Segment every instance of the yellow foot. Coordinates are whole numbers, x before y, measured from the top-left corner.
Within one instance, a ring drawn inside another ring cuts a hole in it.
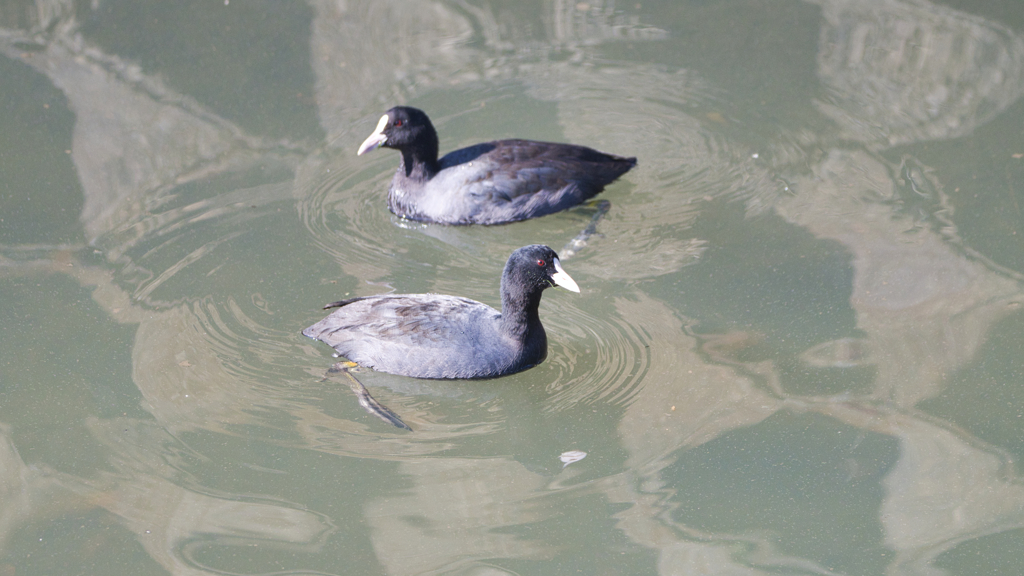
[[[340,373],[347,373],[358,367],[357,363],[349,361],[342,361],[334,364],[327,370],[324,376],[320,381],[321,382],[325,381],[332,375]]]

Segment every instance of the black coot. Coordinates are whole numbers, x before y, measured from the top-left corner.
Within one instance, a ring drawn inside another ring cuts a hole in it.
[[[438,160],[438,136],[427,115],[419,109],[401,106],[390,109],[380,120],[373,134],[363,142],[358,151],[359,155],[381,146],[398,149],[403,157],[390,186],[388,198],[389,209],[396,215],[413,220],[457,225],[472,224],[498,224],[538,217],[572,207],[598,194],[604,187],[635,166],[637,159],[610,155],[582,146],[524,140],[502,140],[479,144],[454,151]]]
[[[384,295],[357,298],[332,303],[323,308],[339,308],[319,322],[303,330],[303,334],[332,346],[342,356],[358,364],[380,371],[419,378],[450,379],[488,378],[519,372],[542,362],[547,354],[546,334],[537,313],[543,289],[557,285],[578,293],[579,287],[562,269],[556,253],[546,245],[532,245],[515,250],[506,263],[501,280],[502,312],[478,302],[455,296],[428,294]]]

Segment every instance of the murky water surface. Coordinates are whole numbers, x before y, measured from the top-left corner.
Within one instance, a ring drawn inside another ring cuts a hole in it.
[[[408,1],[202,2],[17,0],[0,9],[0,559],[0,576],[206,574],[714,574],[985,575],[1024,573],[1024,359],[1024,5],[1015,0],[984,2],[908,0],[725,2]],[[386,211],[385,194],[399,156],[389,149],[354,155],[385,109],[400,103],[424,108],[439,129],[442,151],[507,136],[572,142],[639,159],[639,165],[600,195],[612,205],[582,249],[562,262],[583,293],[548,290],[540,307],[550,344],[546,363],[520,374],[489,381],[424,381],[364,370],[354,376],[414,429],[407,433],[361,409],[344,375],[330,375],[331,349],[299,335],[329,301],[394,291],[456,294],[499,306],[498,280],[509,252],[532,242],[561,249],[592,221],[593,205],[505,227],[447,227],[402,221]]]

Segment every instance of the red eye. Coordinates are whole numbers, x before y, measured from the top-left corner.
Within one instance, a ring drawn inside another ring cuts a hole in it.
[[[401,127],[404,123],[404,121],[402,120],[396,120],[393,124],[393,126],[397,127]]]
[[[538,267],[544,267],[546,264],[545,260],[543,259],[538,259],[536,263]]]

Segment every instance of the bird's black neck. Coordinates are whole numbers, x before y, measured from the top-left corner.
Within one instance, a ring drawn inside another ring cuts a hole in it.
[[[433,160],[424,157],[423,155],[417,154],[415,150],[402,150],[402,164],[400,169],[407,179],[418,181],[425,181],[429,180],[435,176],[439,170],[439,168],[435,153]]]
[[[438,136],[430,124],[423,127],[423,133],[418,135],[415,141],[401,149],[402,161],[401,169],[408,179],[420,181],[427,181],[439,172],[440,168],[438,160]]]
[[[502,313],[501,324],[502,332],[519,341],[526,342],[530,335],[539,332],[543,339],[544,330],[539,318],[539,305],[543,290],[528,284],[512,281],[508,270],[502,277],[501,295],[502,299]]]

